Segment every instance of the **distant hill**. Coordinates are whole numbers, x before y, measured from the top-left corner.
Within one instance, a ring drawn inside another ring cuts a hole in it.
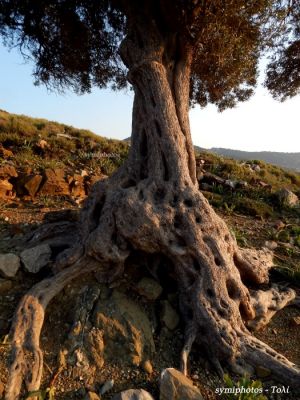
[[[300,172],[300,153],[269,152],[268,151],[258,152],[251,152],[243,151],[221,148],[213,148],[206,150],[216,154],[235,159],[240,160],[259,160],[282,167]],[[197,150],[202,151],[205,149],[195,147]]]

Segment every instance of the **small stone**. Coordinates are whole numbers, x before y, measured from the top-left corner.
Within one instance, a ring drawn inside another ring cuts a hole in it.
[[[103,395],[104,394],[113,388],[114,384],[114,380],[113,379],[111,380],[106,381],[102,387],[101,388],[99,392],[100,395]]]
[[[273,241],[265,241],[264,246],[265,247],[269,249],[270,250],[275,250],[278,246],[277,242]]]
[[[0,279],[0,295],[3,295],[7,293],[12,287],[12,282],[10,280]]]
[[[283,221],[279,220],[278,220],[273,223],[273,227],[278,230],[283,229],[285,227],[285,223]]]
[[[5,254],[0,254],[0,275],[6,278],[11,278],[15,277],[20,267],[20,258],[16,255],[12,253],[9,253]]]
[[[195,374],[192,376],[193,381],[194,380],[199,380],[199,375]]]
[[[277,330],[276,329],[272,329],[272,333],[275,335],[277,335]]]
[[[43,139],[41,139],[40,141],[39,139],[38,146],[39,147],[43,150],[47,148],[48,146],[49,148],[49,145],[47,141]]]
[[[257,366],[256,369],[256,374],[259,378],[263,378],[267,377],[271,375],[271,370],[269,370],[269,369],[262,366]]]
[[[29,249],[24,250],[21,254],[21,259],[23,263],[26,270],[31,273],[37,273],[44,267],[49,263],[51,255],[51,249],[49,245],[47,244],[43,244]]]
[[[85,395],[84,400],[100,400],[100,397],[94,392],[90,391]]]
[[[178,314],[170,304],[167,300],[165,300],[161,302],[161,309],[160,318],[161,320],[168,329],[173,330],[178,326],[179,322],[179,316]]]
[[[163,289],[159,283],[153,279],[145,277],[144,276],[138,283],[136,287],[137,292],[142,296],[146,297],[149,300],[156,300],[161,294]]]
[[[194,386],[192,381],[185,376],[180,372],[173,368],[168,368],[163,371],[161,375],[160,388],[160,400],[203,400],[203,397],[200,392],[198,388]]]
[[[291,321],[294,326],[299,326],[300,324],[300,316],[295,316],[297,317],[292,317],[292,320]]]
[[[124,391],[113,396],[112,400],[154,400],[150,393],[142,389],[130,389],[125,391]],[[171,400],[173,399],[168,399]]]
[[[148,360],[144,362],[142,368],[143,366],[143,369],[146,373],[151,374],[152,374],[153,370],[153,368],[151,362]]]

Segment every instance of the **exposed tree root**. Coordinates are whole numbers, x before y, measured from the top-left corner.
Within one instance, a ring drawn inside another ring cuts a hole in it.
[[[287,290],[280,295],[277,288],[273,288],[266,292],[260,291],[250,293],[243,280],[262,283],[268,280],[267,271],[270,267],[270,254],[265,251],[245,250],[239,249],[234,239],[223,221],[216,215],[200,192],[187,187],[178,192],[171,183],[165,182],[162,187],[153,182],[142,182],[132,187],[116,189],[106,192],[105,199],[96,192],[97,200],[90,198],[88,207],[83,213],[83,218],[93,223],[85,239],[85,253],[89,259],[80,258],[70,267],[63,269],[54,276],[39,283],[22,299],[17,311],[13,328],[13,361],[5,400],[17,400],[24,380],[28,391],[39,389],[42,373],[43,357],[39,345],[39,338],[44,318],[45,309],[50,300],[71,280],[83,273],[97,269],[102,265],[110,266],[102,270],[103,281],[112,280],[123,271],[124,262],[132,248],[150,254],[163,255],[170,263],[170,274],[177,280],[182,316],[186,324],[186,335],[184,348],[182,354],[182,371],[187,374],[187,361],[193,342],[197,341],[207,352],[207,356],[219,374],[223,374],[223,366],[229,365],[234,371],[241,373],[246,371],[253,373],[255,366],[260,365],[269,369],[275,378],[295,387],[299,386],[300,371],[289,361],[266,345],[251,336],[244,323],[256,328],[266,323],[275,312],[295,297],[293,291]],[[156,273],[164,265],[156,265]],[[99,215],[95,223],[95,212]],[[251,269],[253,259],[255,268]]]
[[[72,280],[81,274],[89,272],[99,267],[95,260],[80,259],[71,267],[64,270],[55,276],[44,280],[35,285],[22,299],[19,305],[14,318],[12,344],[12,353],[13,361],[10,370],[9,379],[6,391],[6,399],[18,399],[24,382],[28,391],[34,391],[39,389],[42,376],[43,366],[43,354],[40,348],[39,343],[40,335],[44,319],[45,310],[51,299],[55,296]]]
[[[255,310],[255,320],[249,321],[247,325],[252,329],[258,330],[267,325],[276,312],[280,310],[293,301],[296,297],[296,292],[288,287],[284,290],[280,290],[277,285],[273,285],[269,290],[263,291],[264,290],[253,291],[251,297],[253,306]]]

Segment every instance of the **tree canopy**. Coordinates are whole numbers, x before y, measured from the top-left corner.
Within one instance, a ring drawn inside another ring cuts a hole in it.
[[[43,0],[39,1],[19,0],[0,0],[0,32],[6,45],[19,47],[25,57],[32,57],[36,65],[34,73],[37,83],[41,82],[58,88],[71,87],[79,93],[89,91],[93,85],[103,88],[109,85],[115,89],[126,87],[126,68],[122,62],[118,50],[123,38],[139,29],[135,22],[136,18],[154,20],[162,37],[168,40],[168,49],[173,41],[183,46],[189,46],[192,52],[191,84],[190,97],[191,104],[199,104],[203,107],[209,103],[216,104],[220,110],[233,106],[239,101],[246,101],[252,94],[257,82],[259,58],[268,50],[272,58],[267,70],[266,84],[273,96],[282,99],[296,95],[300,87],[300,6],[297,0],[257,0],[253,1],[231,0],[188,0],[146,0],[142,2],[135,0],[103,0],[95,1],[73,0]],[[181,57],[178,52],[171,57]]]

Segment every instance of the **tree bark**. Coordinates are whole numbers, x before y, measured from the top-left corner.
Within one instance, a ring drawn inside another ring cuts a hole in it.
[[[135,26],[129,26],[128,34],[121,46],[121,56],[129,71],[128,76],[135,93],[133,112],[131,147],[128,159],[112,177],[95,185],[83,209],[76,251],[70,249],[59,256],[55,269],[56,275],[45,283],[38,284],[22,301],[15,318],[13,341],[14,354],[6,400],[16,400],[19,396],[23,379],[30,390],[37,390],[40,384],[42,368],[38,339],[42,324],[45,307],[63,284],[79,274],[85,259],[94,260],[92,264],[82,269],[81,273],[97,268],[102,270],[103,281],[110,281],[123,272],[125,261],[132,251],[141,251],[150,256],[167,258],[171,267],[169,272],[178,283],[181,313],[186,325],[185,340],[182,355],[182,370],[187,374],[187,359],[194,340],[199,343],[218,372],[222,374],[223,365],[239,373],[252,372],[256,366],[260,365],[270,369],[275,379],[295,387],[300,387],[300,371],[296,366],[251,335],[247,327],[248,322],[255,320],[258,300],[253,301],[245,282],[268,283],[268,270],[272,264],[268,251],[241,250],[224,222],[215,213],[199,190],[196,178],[194,152],[191,139],[188,114],[189,102],[189,82],[192,53],[189,47],[182,44],[176,34],[162,35],[153,21],[135,22]],[[149,267],[154,275],[159,273],[160,263]],[[28,351],[37,363],[24,362],[26,350],[26,361],[30,360]],[[28,333],[32,333],[34,339],[28,339]],[[286,296],[292,297],[290,290]]]

